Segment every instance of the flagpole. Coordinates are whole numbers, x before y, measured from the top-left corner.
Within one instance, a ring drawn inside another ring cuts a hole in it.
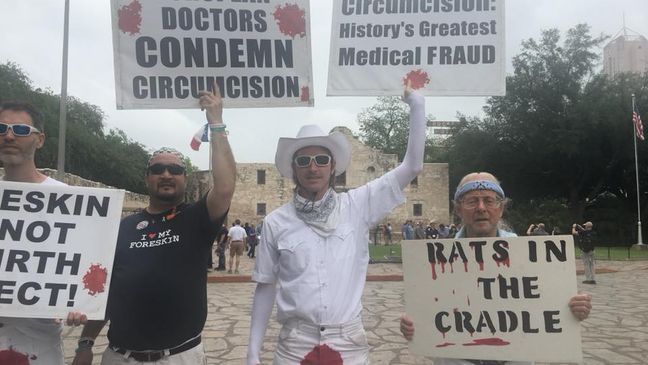
[[[634,146],[635,168],[636,181],[637,199],[637,210],[638,218],[637,222],[638,232],[638,240],[636,245],[633,245],[637,248],[644,248],[646,245],[642,241],[641,213],[640,199],[639,176],[638,162],[637,147],[637,142],[636,129],[634,121],[632,126]],[[632,97],[632,104],[633,118],[635,111],[635,95],[633,92]]]
[[[65,154],[67,112],[67,107],[66,103],[67,99],[67,87],[68,65],[68,49],[69,27],[69,9],[70,5],[69,0],[65,0],[64,7],[64,34],[63,45],[62,68],[62,76],[61,91],[59,107],[59,130],[58,143],[57,166],[57,178],[62,181],[65,173]]]

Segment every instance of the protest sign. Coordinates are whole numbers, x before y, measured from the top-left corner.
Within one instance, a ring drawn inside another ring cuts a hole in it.
[[[523,361],[565,362],[582,362],[580,325],[567,306],[570,298],[577,294],[574,246],[572,236],[533,236],[519,237],[471,238],[409,241],[403,243],[403,258],[406,310],[415,325],[415,336],[409,347],[413,353],[444,358]]]
[[[408,81],[424,95],[447,96],[488,96],[505,94],[505,47],[504,0],[334,0],[327,95],[336,96],[361,96],[400,95]]]
[[[54,185],[6,182],[0,182],[0,317],[65,318],[68,312],[73,310],[85,313],[89,319],[104,319],[106,306],[124,194],[124,190],[88,188]]]
[[[262,1],[208,0],[181,1],[173,0],[111,0],[117,109],[174,108],[198,108],[198,91],[211,90],[214,83],[220,87],[225,107],[313,106],[309,8],[308,0],[266,0]]]

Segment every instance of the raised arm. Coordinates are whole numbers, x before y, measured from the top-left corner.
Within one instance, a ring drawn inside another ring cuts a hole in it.
[[[251,325],[246,365],[255,365],[260,364],[260,354],[262,347],[264,337],[269,319],[271,315],[276,293],[276,288],[275,284],[258,283],[254,295],[252,311]]]
[[[403,189],[422,171],[423,167],[424,152],[426,137],[426,132],[425,101],[424,97],[418,93],[413,91],[408,85],[405,90],[403,100],[410,106],[409,125],[409,131],[407,149],[402,163],[391,172],[395,174],[401,189]]]
[[[200,94],[200,106],[205,109],[210,131],[211,154],[213,186],[207,196],[207,205],[211,221],[214,221],[223,216],[229,208],[234,191],[235,185],[236,166],[232,151],[228,141],[227,134],[222,117],[222,98],[218,86],[214,85],[212,92],[202,91]]]

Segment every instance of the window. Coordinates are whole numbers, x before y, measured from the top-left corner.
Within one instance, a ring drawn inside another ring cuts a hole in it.
[[[335,185],[338,186],[345,186],[346,184],[346,172],[343,173],[335,178]]]
[[[413,188],[417,188],[418,186],[418,176],[416,177],[410,182],[410,186]]]
[[[266,177],[265,170],[257,170],[257,184],[260,185],[264,185],[266,181]]]
[[[413,204],[413,216],[422,216],[422,204],[418,203],[417,204]]]
[[[257,216],[265,216],[266,214],[266,203],[257,203]]]

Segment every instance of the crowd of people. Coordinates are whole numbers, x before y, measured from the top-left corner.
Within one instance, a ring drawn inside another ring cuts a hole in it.
[[[236,219],[230,228],[225,223],[235,187],[236,167],[222,115],[222,99],[218,89],[201,92],[199,101],[209,123],[213,187],[194,203],[184,202],[187,177],[184,155],[174,149],[162,148],[154,152],[144,169],[150,204],[141,211],[125,218],[120,222],[105,319],[88,321],[83,313],[71,311],[67,319],[69,325],[84,325],[72,365],[91,365],[95,339],[108,321],[108,346],[102,355],[102,365],[152,363],[174,365],[207,364],[201,334],[207,318],[207,277],[205,267],[209,268],[214,245],[218,258],[216,270],[239,271],[240,257],[247,247],[247,256],[256,260],[252,278],[256,285],[251,312],[250,332],[246,364],[259,365],[265,332],[274,306],[281,326],[274,353],[274,364],[338,364],[368,364],[369,346],[362,322],[362,298],[369,260],[367,243],[372,227],[383,236],[385,243],[392,244],[395,233],[390,222],[380,225],[395,207],[405,202],[404,190],[423,169],[426,123],[424,98],[407,85],[403,98],[410,108],[407,148],[402,163],[389,172],[366,184],[340,194],[333,189],[335,177],[345,173],[351,158],[351,148],[345,136],[338,132],[326,133],[315,125],[304,125],[294,138],[280,138],[274,162],[282,176],[292,179],[295,185],[293,199],[267,215],[260,227]],[[454,198],[455,214],[461,218],[461,225],[407,221],[401,228],[404,239],[512,236],[499,225],[507,199],[497,179],[491,173],[470,173],[458,184]],[[4,180],[45,184],[61,184],[37,171],[33,157],[45,140],[44,126],[36,110],[23,104],[1,104],[0,109],[0,157],[5,169]],[[31,354],[31,365],[62,365],[61,326],[56,320],[0,317],[0,348]],[[591,307],[591,296],[579,293],[568,302],[572,313],[580,321],[588,317]],[[155,237],[162,232],[174,237],[174,245],[144,245],[134,248],[129,242]],[[405,314],[400,321],[402,335],[410,340],[414,334],[414,322]],[[575,224],[572,232],[585,242],[592,225],[589,221],[584,227]],[[474,360],[447,360],[445,364],[472,364]],[[226,253],[229,249],[230,260],[226,266]]]

